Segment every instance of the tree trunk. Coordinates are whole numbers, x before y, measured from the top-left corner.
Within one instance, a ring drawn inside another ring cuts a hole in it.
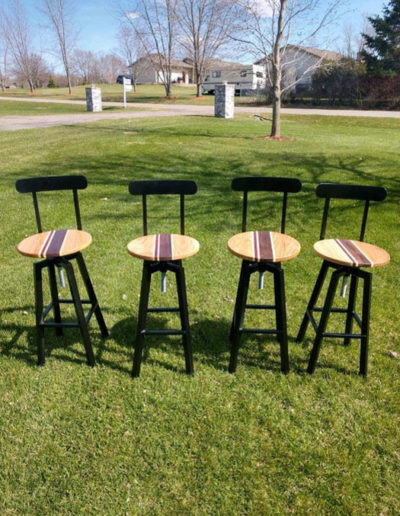
[[[274,91],[273,99],[272,122],[271,132],[270,136],[273,137],[280,137],[281,119],[280,120],[281,108],[281,95],[280,90],[278,95]]]
[[[196,86],[196,96],[199,97],[200,97],[202,93],[201,88],[201,83],[197,83]]]

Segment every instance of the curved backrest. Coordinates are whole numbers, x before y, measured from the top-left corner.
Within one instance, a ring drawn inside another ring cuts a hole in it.
[[[387,190],[382,187],[359,185],[351,185],[335,183],[320,183],[316,189],[316,195],[321,198],[325,198],[325,204],[321,227],[320,239],[324,239],[325,237],[329,208],[331,199],[335,199],[356,200],[365,201],[364,212],[361,225],[360,236],[360,241],[364,240],[370,200],[378,202],[385,200],[387,196]]]
[[[185,231],[184,218],[185,218],[184,203],[184,195],[193,195],[197,193],[197,185],[195,181],[189,180],[134,180],[129,183],[129,192],[133,195],[142,195],[143,219],[143,234],[148,235],[147,226],[147,195],[180,195],[180,231],[183,235]]]
[[[19,193],[32,193],[35,212],[36,221],[39,233],[43,231],[41,221],[37,197],[37,192],[53,191],[72,190],[74,203],[76,220],[78,229],[82,229],[80,211],[77,190],[85,189],[87,186],[87,180],[85,176],[81,175],[68,175],[64,176],[53,176],[30,178],[20,179],[16,181],[16,188]]]
[[[287,193],[296,193],[300,191],[302,187],[301,181],[295,178],[269,177],[237,177],[232,180],[231,188],[235,191],[240,191],[244,193],[243,198],[242,232],[246,232],[247,216],[247,210],[248,192],[255,191],[274,192],[283,193],[283,199],[281,223],[281,232],[285,233],[287,202]]]

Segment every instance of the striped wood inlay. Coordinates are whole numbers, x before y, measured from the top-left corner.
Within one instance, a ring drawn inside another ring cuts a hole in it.
[[[280,233],[267,231],[252,231],[235,235],[228,240],[228,248],[231,253],[245,260],[260,262],[281,262],[290,260],[299,254],[301,247],[298,241],[288,235]]]
[[[328,239],[316,242],[313,247],[315,254],[324,259],[337,264],[355,267],[377,267],[387,265],[390,261],[390,255],[383,249],[368,243],[344,239]]]
[[[127,247],[127,251],[133,256],[149,261],[161,261],[180,260],[191,256],[197,253],[200,247],[198,242],[193,238],[185,235],[173,234],[156,234],[154,235],[148,235],[140,237],[130,242]]]
[[[81,251],[89,246],[92,241],[91,235],[85,231],[72,229],[74,230],[54,230],[33,235],[26,238],[18,244],[17,249],[23,255],[36,258],[51,258],[65,256]]]

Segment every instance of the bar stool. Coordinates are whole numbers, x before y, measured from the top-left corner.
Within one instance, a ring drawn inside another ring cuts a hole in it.
[[[143,267],[141,289],[132,376],[137,378],[140,374],[144,339],[145,335],[182,335],[186,369],[186,374],[194,374],[193,361],[184,269],[182,260],[196,254],[199,249],[199,243],[193,238],[184,235],[185,231],[184,220],[185,216],[184,205],[184,195],[194,195],[197,191],[197,186],[194,181],[180,180],[165,180],[159,181],[146,180],[142,181],[132,181],[129,185],[129,192],[133,195],[142,195],[143,223],[143,236],[131,241],[127,247],[128,252],[133,256],[143,260]],[[166,194],[180,195],[180,234],[156,234],[148,235],[147,228],[147,195],[164,195]],[[162,292],[166,291],[166,274],[168,270],[175,274],[176,279],[179,307],[148,307],[152,274],[159,271],[162,275]],[[147,313],[155,313],[166,312],[180,312],[181,330],[152,330],[146,329]]]
[[[243,203],[242,232],[230,238],[228,242],[228,248],[231,253],[242,259],[242,263],[232,323],[230,332],[231,350],[229,372],[232,373],[236,371],[241,333],[277,335],[277,339],[280,345],[281,369],[285,374],[289,372],[289,361],[284,280],[284,272],[280,263],[290,260],[298,255],[301,247],[298,241],[285,234],[287,199],[288,193],[296,193],[300,191],[302,186],[300,180],[289,178],[261,177],[243,177],[232,179],[232,190],[243,192]],[[283,201],[280,233],[269,231],[246,231],[248,191],[276,192],[283,193]],[[262,305],[246,304],[250,278],[254,272],[260,273],[259,289],[263,288],[263,276],[265,272],[273,273],[275,305]],[[245,309],[257,309],[274,310],[276,318],[276,329],[243,328]]]
[[[77,191],[87,187],[86,177],[78,175],[21,179],[16,182],[16,188],[19,193],[32,193],[38,233],[26,238],[18,244],[17,249],[21,254],[30,257],[43,259],[33,264],[34,274],[35,305],[38,349],[38,365],[45,365],[45,350],[44,327],[54,327],[57,335],[62,335],[64,327],[80,327],[88,364],[94,367],[95,361],[88,329],[88,324],[94,312],[103,337],[108,337],[108,331],[84,260],[81,252],[91,244],[92,238],[90,234],[82,230],[80,211]],[[76,217],[77,229],[54,230],[43,232],[37,197],[37,192],[56,191],[72,190]],[[66,272],[72,299],[59,299],[56,277],[56,267],[60,274],[60,281],[64,283],[63,269]],[[76,260],[84,283],[86,288],[89,299],[81,300],[73,267],[71,261]],[[62,322],[60,304],[73,304],[76,312],[77,322]],[[48,270],[51,297],[52,301],[44,308],[43,301],[42,272],[44,268]],[[46,322],[44,318],[54,309],[54,322]],[[82,304],[89,304],[90,308],[86,316],[83,310]]]
[[[321,227],[320,240],[314,244],[313,248],[316,255],[324,259],[298,333],[296,341],[301,342],[304,338],[310,320],[316,333],[307,371],[310,375],[314,372],[321,346],[323,337],[343,338],[346,346],[350,344],[350,339],[361,339],[359,374],[367,377],[370,309],[372,282],[372,274],[362,268],[370,268],[383,266],[389,263],[390,257],[386,251],[374,245],[364,242],[365,232],[370,201],[383,201],[387,195],[386,189],[378,187],[329,183],[322,183],[317,186],[316,195],[321,198],[325,198],[325,203]],[[343,199],[365,201],[359,241],[339,238],[333,239],[325,239],[328,214],[331,199]],[[327,324],[331,312],[346,314],[345,333],[326,332]],[[342,297],[344,297],[349,276],[351,279],[349,297],[347,308],[332,308],[333,303],[339,279],[343,277]],[[333,270],[323,308],[316,306],[327,273],[330,268]],[[355,311],[358,283],[359,278],[363,281],[362,320]],[[353,319],[358,325],[362,333],[353,333]],[[321,312],[319,323],[316,322],[313,312]]]

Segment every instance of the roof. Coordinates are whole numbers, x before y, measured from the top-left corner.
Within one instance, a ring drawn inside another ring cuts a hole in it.
[[[305,47],[298,45],[294,45],[288,44],[288,46],[281,48],[291,49],[304,52],[314,56],[320,59],[334,61],[338,61],[344,58],[344,55],[334,51],[322,49],[311,47]],[[259,60],[254,64],[261,64],[265,62],[266,58],[263,58]]]
[[[135,65],[142,62],[149,61],[153,64],[158,64],[158,61],[160,57],[164,60],[166,60],[165,59],[163,55],[159,55],[156,53],[152,53],[154,54],[147,54],[147,55],[140,58],[131,65]],[[172,59],[171,60],[171,66],[176,68],[187,69],[192,69],[192,66],[185,62],[180,60]]]

